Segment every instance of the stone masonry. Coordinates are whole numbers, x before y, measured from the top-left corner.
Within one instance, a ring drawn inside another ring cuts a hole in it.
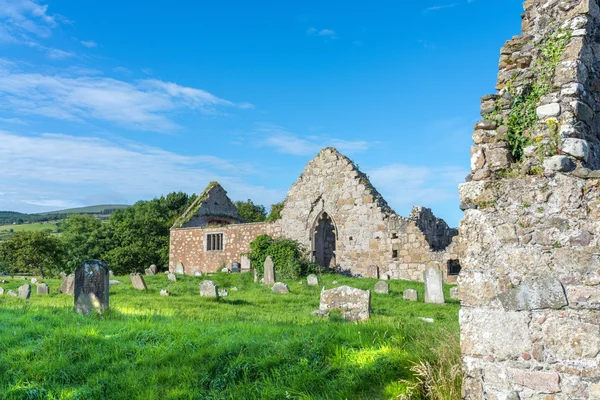
[[[459,281],[461,344],[464,374],[464,399],[600,399],[600,256],[600,170],[600,140],[600,11],[597,0],[527,0],[524,6],[523,33],[507,42],[501,52],[497,93],[482,98],[482,121],[475,126],[471,180],[460,186],[459,191],[465,215],[460,225],[461,267]],[[513,131],[522,99],[536,100],[533,124],[523,132]],[[521,134],[523,148],[515,147],[514,134]],[[538,98],[530,94],[536,90],[542,95]]]

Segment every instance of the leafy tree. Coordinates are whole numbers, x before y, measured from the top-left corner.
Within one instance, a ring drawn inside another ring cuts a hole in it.
[[[99,259],[106,252],[108,244],[106,238],[106,230],[103,229],[101,221],[97,218],[93,216],[85,214],[73,214],[61,223],[59,228],[60,236],[65,252],[65,263],[66,269],[69,273],[74,271],[77,266],[87,259]]]
[[[33,232],[18,232],[8,239],[4,241],[0,242],[0,261],[12,276],[17,272],[22,272],[39,273],[43,278],[46,274],[55,275],[62,266],[63,262],[63,251],[62,244],[57,237],[46,232],[38,231]]]
[[[263,222],[266,220],[267,216],[266,210],[264,206],[260,205],[256,205],[249,199],[246,201],[237,201],[234,203],[237,209],[238,213],[242,218],[244,222],[250,223],[257,222]]]
[[[270,212],[266,220],[269,222],[273,222],[278,220],[281,219],[281,210],[282,212],[284,206],[284,202],[278,202],[280,203],[272,204]]]
[[[264,272],[264,262],[267,256],[271,256],[277,271],[277,276],[284,278],[294,279],[312,272],[320,272],[320,267],[308,261],[306,251],[302,245],[294,240],[286,238],[278,238],[274,239],[267,235],[260,235],[255,240],[250,243],[251,252],[246,255],[258,271],[261,276]]]

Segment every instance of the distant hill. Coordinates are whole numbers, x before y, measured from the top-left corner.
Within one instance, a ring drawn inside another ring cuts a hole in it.
[[[114,204],[110,204],[106,205],[99,205],[84,207],[67,209],[41,213],[38,215],[61,214],[96,214],[107,215],[119,209],[124,209],[130,207],[130,205]]]

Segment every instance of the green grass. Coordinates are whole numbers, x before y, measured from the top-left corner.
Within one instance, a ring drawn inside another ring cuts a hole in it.
[[[60,280],[46,279],[51,288],[51,296],[33,294],[29,301],[0,295],[0,399],[377,399],[394,398],[406,391],[404,379],[413,380],[410,369],[417,360],[435,358],[435,351],[449,336],[458,337],[458,301],[444,306],[422,303],[423,283],[391,281],[391,296],[372,294],[372,320],[362,323],[349,323],[334,315],[329,320],[310,316],[318,307],[321,287],[310,287],[288,280],[291,294],[277,296],[268,288],[252,282],[252,276],[218,274],[209,278],[231,293],[218,301],[199,297],[199,281],[208,278],[180,277],[178,282],[171,282],[162,274],[145,278],[149,291],[141,292],[132,288],[127,277],[117,277],[123,284],[111,287],[110,310],[103,316],[81,316],[72,311],[72,296],[57,293]],[[320,279],[327,288],[335,287],[331,281],[371,290],[376,280],[324,275]],[[420,302],[404,302],[401,293],[406,287],[419,290]],[[6,289],[15,289],[26,281],[6,278],[9,282],[0,285]],[[169,289],[170,297],[159,297],[159,290]],[[435,318],[433,325],[422,321],[419,317]]]
[[[16,225],[11,224],[7,225],[0,225],[0,232],[7,232],[11,230],[11,228],[14,232],[27,231],[39,231],[50,230],[53,232],[57,231],[56,221],[48,221],[50,222],[20,224]]]

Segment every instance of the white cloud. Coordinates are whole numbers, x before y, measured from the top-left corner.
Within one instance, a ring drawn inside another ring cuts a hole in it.
[[[319,36],[326,37],[330,39],[337,39],[337,35],[335,31],[331,29],[317,29],[313,27],[312,27],[307,30],[307,34],[311,36]]]
[[[222,99],[205,91],[176,84],[152,79],[143,80],[132,83],[95,75],[80,75],[74,76],[66,71],[51,73],[30,73],[19,71],[12,64],[0,63],[0,101],[0,108],[4,107],[14,113],[40,115],[53,118],[75,121],[85,121],[91,119],[106,121],[126,128],[160,132],[173,131],[179,127],[170,117],[170,113],[186,109],[206,114],[219,114],[221,108],[248,108],[252,106],[247,103],[236,103]]]
[[[451,3],[453,4],[439,5],[429,7],[424,10],[425,13],[430,12],[440,11],[442,10],[456,7],[459,4],[455,3]]]
[[[0,0],[0,40],[16,42],[25,42],[31,40],[31,36],[42,38],[49,37],[52,33],[52,29],[57,26],[57,20],[61,21],[62,17],[58,15],[53,15],[48,13],[48,6],[33,0]]]
[[[84,46],[88,48],[93,48],[97,47],[97,43],[95,41],[91,40],[87,41],[80,41],[80,43]]]
[[[0,199],[0,210],[15,210],[29,212],[45,211],[58,208],[88,205],[95,203],[131,203],[140,199],[152,198],[172,191],[199,192],[212,180],[220,181],[234,200],[251,198],[260,203],[270,204],[283,198],[285,193],[243,183],[252,168],[212,156],[185,156],[161,149],[130,142],[118,143],[92,137],[78,137],[56,134],[45,134],[37,136],[24,136],[0,130],[0,170],[4,171],[0,178],[0,185],[3,189]]]
[[[331,146],[336,148],[343,153],[352,154],[358,153],[366,150],[370,147],[368,142],[361,140],[355,140],[355,141],[314,135],[302,137],[280,126],[265,124],[261,124],[255,131],[260,134],[259,145],[273,148],[278,152],[288,154],[302,156],[314,156],[323,148]]]

